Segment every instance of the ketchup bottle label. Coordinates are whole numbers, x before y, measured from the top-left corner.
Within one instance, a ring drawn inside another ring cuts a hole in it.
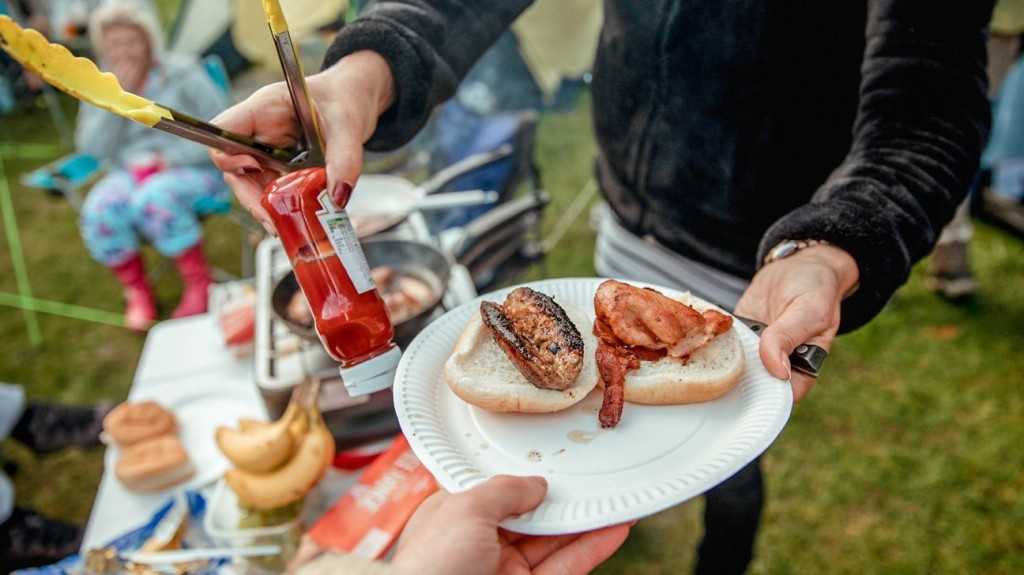
[[[361,249],[353,226],[347,212],[337,207],[332,200],[328,192],[325,190],[319,194],[318,199],[323,209],[317,212],[317,216],[338,257],[349,276],[357,292],[361,294],[374,289],[375,285],[370,268]]]

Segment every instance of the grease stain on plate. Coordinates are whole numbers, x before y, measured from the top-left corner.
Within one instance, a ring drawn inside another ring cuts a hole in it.
[[[596,430],[592,431],[580,430],[573,430],[568,432],[566,436],[570,441],[579,444],[588,444],[594,441],[598,436],[604,432],[604,430]]]

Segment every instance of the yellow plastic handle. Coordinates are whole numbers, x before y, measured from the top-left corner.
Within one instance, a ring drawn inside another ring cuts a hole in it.
[[[288,26],[283,14],[282,8],[278,0],[263,0],[263,8],[267,18],[268,23],[273,34],[278,35],[288,31]]]
[[[145,125],[152,127],[162,119],[173,119],[170,111],[145,98],[125,91],[113,73],[102,73],[94,62],[86,58],[75,56],[62,45],[51,43],[38,31],[31,29],[23,29],[8,16],[0,15],[0,47],[25,68],[34,72],[47,82],[74,97]]]

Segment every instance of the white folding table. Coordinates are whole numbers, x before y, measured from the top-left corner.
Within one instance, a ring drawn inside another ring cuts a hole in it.
[[[129,401],[156,400],[175,412],[179,419],[179,433],[197,469],[196,475],[183,487],[207,489],[228,467],[228,462],[215,446],[214,431],[218,425],[235,426],[239,417],[267,418],[266,409],[253,378],[252,359],[236,357],[222,342],[216,316],[206,314],[158,323],[148,333],[128,397]],[[87,526],[82,549],[96,548],[129,531],[148,522],[152,515],[170,499],[170,493],[143,494],[127,490],[114,475],[113,468],[118,449],[108,446],[103,474]]]

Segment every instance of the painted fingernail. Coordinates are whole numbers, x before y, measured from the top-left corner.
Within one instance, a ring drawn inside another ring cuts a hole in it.
[[[352,185],[345,182],[338,182],[333,189],[332,198],[336,206],[343,209],[347,204],[351,196],[353,188]]]
[[[258,166],[245,166],[236,170],[236,175],[257,175],[263,173],[263,169]]]
[[[277,232],[273,225],[268,222],[264,221],[260,221],[260,222],[264,228],[268,235],[276,239],[278,236]]]

